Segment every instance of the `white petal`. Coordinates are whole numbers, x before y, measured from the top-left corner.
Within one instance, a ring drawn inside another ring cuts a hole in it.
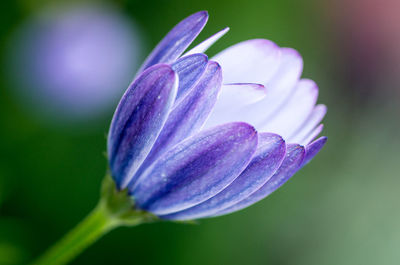
[[[299,142],[300,144],[305,145],[309,144],[312,141],[321,133],[325,125],[321,124],[315,128],[309,135],[300,141]]]
[[[285,139],[300,127],[304,122],[310,114],[314,107],[318,96],[318,88],[315,83],[311,80],[307,79],[301,79],[298,83],[294,91],[290,96],[283,106],[279,108],[278,112],[271,118],[266,120],[264,124],[259,129],[259,131],[271,132],[276,133],[280,135]]]
[[[281,62],[278,70],[267,84],[268,94],[265,99],[264,103],[266,107],[264,111],[262,112],[264,116],[263,119],[264,121],[273,114],[276,113],[277,109],[282,106],[287,99],[293,91],[301,76],[303,68],[303,61],[301,56],[296,50],[289,48],[281,48]]]
[[[206,124],[207,128],[208,128],[214,125],[221,124],[226,122],[239,121],[247,122],[257,127],[264,124],[262,123],[278,109],[287,98],[293,90],[300,77],[302,72],[303,62],[301,57],[297,51],[289,48],[281,48],[281,58],[278,69],[267,84],[267,95],[261,100],[252,105],[234,104],[230,104],[230,108],[216,108]],[[218,100],[217,103],[219,105]]]
[[[268,40],[260,39],[253,39],[236,44],[224,50],[211,59],[216,61],[221,65],[223,72],[224,83],[253,83],[266,84],[277,70],[279,65],[280,56],[281,52],[279,47],[274,43]]]
[[[327,109],[325,105],[321,104],[315,107],[312,112],[307,119],[305,123],[301,126],[299,130],[297,131],[288,138],[288,141],[294,143],[298,142],[307,137],[316,126],[321,122],[325,115],[327,111]]]
[[[229,31],[229,27],[227,27],[222,30],[216,33],[205,40],[187,52],[186,52],[184,56],[185,56],[196,53],[203,53],[218,40],[223,36]]]
[[[261,100],[266,96],[267,92],[266,88],[262,85],[249,83],[251,84],[227,84],[223,85],[217,101],[206,123],[203,128],[204,129],[212,127],[216,125],[222,124],[228,121],[235,119],[235,115],[232,115],[232,110],[244,108],[250,104],[257,102]]]
[[[220,93],[218,101],[223,102],[225,101],[226,103],[234,106],[237,103],[242,105],[246,105],[254,103],[259,101],[263,99],[267,95],[267,91],[264,85],[252,83],[236,83],[232,84],[224,84]]]

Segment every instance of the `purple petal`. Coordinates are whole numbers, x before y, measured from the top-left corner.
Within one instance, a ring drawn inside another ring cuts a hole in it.
[[[171,63],[179,57],[187,48],[198,35],[202,30],[207,22],[208,18],[208,13],[205,11],[200,11],[188,17],[183,20],[172,29],[162,40],[151,53],[147,58],[141,67],[139,73],[145,69],[155,64],[160,63]]]
[[[180,101],[180,100],[193,86],[200,78],[203,74],[207,67],[208,59],[206,55],[202,54],[194,54],[192,55],[186,56],[179,59],[172,65],[172,69],[178,73],[179,79],[179,85],[176,99],[175,104]]]
[[[310,144],[306,146],[306,155],[302,165],[304,166],[305,165],[309,163],[322,148],[325,144],[327,141],[327,137],[320,137],[320,138],[316,140]]]
[[[295,174],[301,166],[305,156],[305,150],[302,146],[295,144],[288,144],[287,146],[286,155],[280,167],[272,177],[258,190],[245,199],[236,204],[221,211],[212,216],[218,216],[226,214],[240,210],[249,206],[263,199],[276,190],[281,186]]]
[[[268,40],[260,39],[254,39],[239,43],[228,48],[219,53],[212,60],[219,62],[223,70],[224,83],[253,83],[266,84],[277,70],[279,65],[281,52],[279,47],[274,43]]]
[[[228,187],[213,197],[202,203],[185,210],[160,217],[164,219],[181,220],[189,220],[206,217],[212,215],[237,203],[250,195],[264,185],[269,178],[274,174],[281,164],[285,156],[286,148],[284,140],[278,135],[267,133],[259,134],[257,150],[248,166]]]
[[[210,61],[204,74],[195,86],[187,94],[181,101],[175,104],[168,118],[151,151],[131,182],[132,188],[135,184],[135,181],[143,172],[151,164],[164,152],[173,146],[197,131],[204,123],[217,99],[217,96],[221,86],[222,78],[220,66],[215,62]]]
[[[197,53],[203,53],[217,41],[229,31],[229,27],[227,27],[213,35],[200,43],[200,44],[197,45],[185,54],[186,55]]]
[[[154,163],[148,168],[138,181],[137,185],[131,193],[138,207],[158,215],[163,215],[186,209],[209,199],[229,185],[243,171],[250,161],[257,147],[257,133],[252,126],[245,123],[228,123],[199,133],[183,141],[165,153]]]
[[[113,177],[120,189],[125,188],[131,178],[144,160],[151,149],[166,120],[175,99],[178,83],[178,78],[176,74],[169,65],[160,64],[152,67],[143,72],[129,87],[123,96],[115,112],[111,125],[108,138],[108,153],[110,166]]]

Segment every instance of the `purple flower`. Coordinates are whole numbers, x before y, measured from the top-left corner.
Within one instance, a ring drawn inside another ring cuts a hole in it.
[[[315,156],[327,141],[325,136],[314,141],[323,128],[320,123],[326,112],[325,105],[315,105],[318,97],[318,88],[312,80],[300,79],[302,68],[302,58],[294,49],[281,48],[270,41],[261,39],[244,41],[225,50],[210,59],[203,53],[229,29],[224,29],[182,55],[206,24],[209,15],[203,11],[189,16],[172,29],[147,58],[136,77],[123,96],[115,112],[108,137],[108,156],[112,175],[119,189],[127,188],[137,207],[150,212],[164,219],[187,220],[221,215],[242,209],[264,198],[277,189]]]
[[[29,105],[29,109],[38,111],[41,117],[45,116],[61,123],[68,121],[86,121],[91,118],[97,118],[107,110],[120,96],[132,77],[133,71],[138,65],[141,47],[141,37],[136,27],[116,9],[111,6],[83,4],[85,5],[57,5],[45,8],[28,19],[16,32],[10,44],[10,58],[12,81],[20,88],[19,95]]]

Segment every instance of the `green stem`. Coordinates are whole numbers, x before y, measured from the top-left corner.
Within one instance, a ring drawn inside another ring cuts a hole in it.
[[[33,264],[37,265],[54,264],[65,264],[71,260],[92,244],[102,236],[114,228],[118,226],[118,222],[111,218],[104,206],[100,203],[88,216],[57,243],[51,247],[48,251],[35,262]]]
[[[103,182],[100,202],[96,207],[86,218],[67,234],[58,242],[50,248],[31,265],[59,265],[66,264],[72,260],[92,244],[104,235],[113,229],[120,226],[135,226],[147,222],[152,222],[158,218],[148,213],[134,209],[132,199],[127,195],[126,191],[120,191],[116,190],[114,183],[108,174]]]

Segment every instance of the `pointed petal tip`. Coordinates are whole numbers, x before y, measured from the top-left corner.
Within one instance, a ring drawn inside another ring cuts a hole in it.
[[[153,71],[159,71],[161,75],[162,74],[168,74],[169,71],[172,74],[170,75],[175,74],[175,72],[170,64],[163,63],[159,63],[151,66],[145,70],[143,72],[141,75],[145,75],[145,74],[150,72]]]
[[[199,14],[205,17],[209,17],[209,14],[207,10],[202,10],[196,13]]]
[[[274,139],[274,141],[279,142],[283,142],[284,144],[285,140],[281,135],[275,133],[265,132],[260,132],[259,135],[259,137],[266,138]]]
[[[224,28],[217,33],[218,34],[222,35],[221,36],[227,33],[230,29],[230,27],[226,27]]]
[[[186,53],[185,55],[197,53],[203,53],[207,51],[209,47],[210,47],[217,41],[226,34],[229,30],[229,28],[225,28],[216,33],[211,36],[197,45],[187,52]]]
[[[219,130],[216,128],[220,127],[221,129],[224,128],[229,128],[236,129],[239,133],[240,134],[248,135],[248,137],[252,139],[252,138],[257,137],[258,140],[258,132],[254,126],[248,123],[244,122],[231,122],[229,123],[228,123],[217,125],[206,130],[208,131],[215,130]]]
[[[254,134],[257,134],[258,133],[255,127],[248,123],[244,122],[234,122],[231,124],[235,124],[239,127],[247,128],[249,130],[254,132]]]
[[[199,21],[199,22],[204,20],[207,21],[209,17],[209,15],[208,11],[204,10],[203,10],[196,12],[184,18],[181,22],[186,20],[195,21]]]
[[[195,53],[182,57],[172,64],[172,68],[178,73],[179,79],[179,87],[177,97],[175,103],[176,104],[184,97],[202,76],[207,68],[208,62],[208,56],[204,54],[200,53]]]
[[[300,144],[295,143],[291,143],[286,145],[287,147],[287,154],[295,155],[297,157],[296,160],[299,161],[304,161],[304,160],[306,156],[306,147]],[[299,164],[301,164],[300,162]]]
[[[195,13],[194,13],[185,19],[193,19],[197,18],[198,21],[202,21],[207,22],[209,17],[209,15],[208,11],[204,10],[200,11],[199,11]]]
[[[222,84],[222,69],[219,63],[210,60],[208,63],[207,67],[209,71],[213,71],[214,75],[219,75],[218,84],[219,82],[219,89],[221,88]]]
[[[221,67],[219,63],[215,61],[211,60],[207,63],[209,63],[209,65],[215,67],[219,70],[221,70]]]
[[[180,58],[173,64],[176,64],[180,62],[180,61],[187,60],[190,58],[195,58],[199,60],[209,61],[208,60],[208,55],[207,55],[203,53],[193,53],[185,55],[184,55]]]
[[[293,156],[296,158],[290,162],[296,164],[296,167],[292,169],[294,170],[293,171],[289,178],[294,175],[297,171],[301,169],[305,163],[307,163],[307,147],[299,144],[287,144],[286,147],[287,147],[286,154],[292,156]]]
[[[179,79],[178,74],[172,67],[171,65],[162,63],[161,64],[157,64],[145,70],[156,71],[158,71],[160,76],[162,75],[166,76],[169,80],[169,82],[173,82],[175,87],[174,90],[176,90],[178,86]]]
[[[306,146],[306,151],[310,150],[309,149],[317,147],[318,149],[322,149],[322,148],[326,143],[328,139],[329,138],[325,136],[321,136],[321,137],[315,140]]]
[[[327,141],[327,137],[325,136],[323,136],[319,138],[306,146],[306,155],[304,160],[302,164],[302,167],[309,163],[320,151],[323,148]]]
[[[324,144],[327,142],[328,138],[327,136],[324,136],[320,137],[317,141],[319,140]]]
[[[224,28],[218,32],[215,34],[217,34],[221,37],[225,35],[230,29],[230,27],[226,27]]]
[[[187,17],[182,20],[170,30],[167,34],[157,45],[154,49],[148,56],[140,68],[138,72],[139,73],[151,66],[158,63],[170,63],[174,61],[182,55],[182,54],[198,35],[202,30],[206,24],[208,20],[208,11],[201,11],[191,15]]]
[[[218,91],[220,91],[222,84],[222,69],[220,65],[217,62],[213,61],[208,61],[207,66],[205,72],[208,74],[206,75],[210,75],[214,76],[216,83],[218,87]]]
[[[290,144],[288,145],[288,149],[290,148],[292,150],[296,150],[296,149],[300,151],[301,152],[305,152],[305,146],[304,146],[300,144]]]

